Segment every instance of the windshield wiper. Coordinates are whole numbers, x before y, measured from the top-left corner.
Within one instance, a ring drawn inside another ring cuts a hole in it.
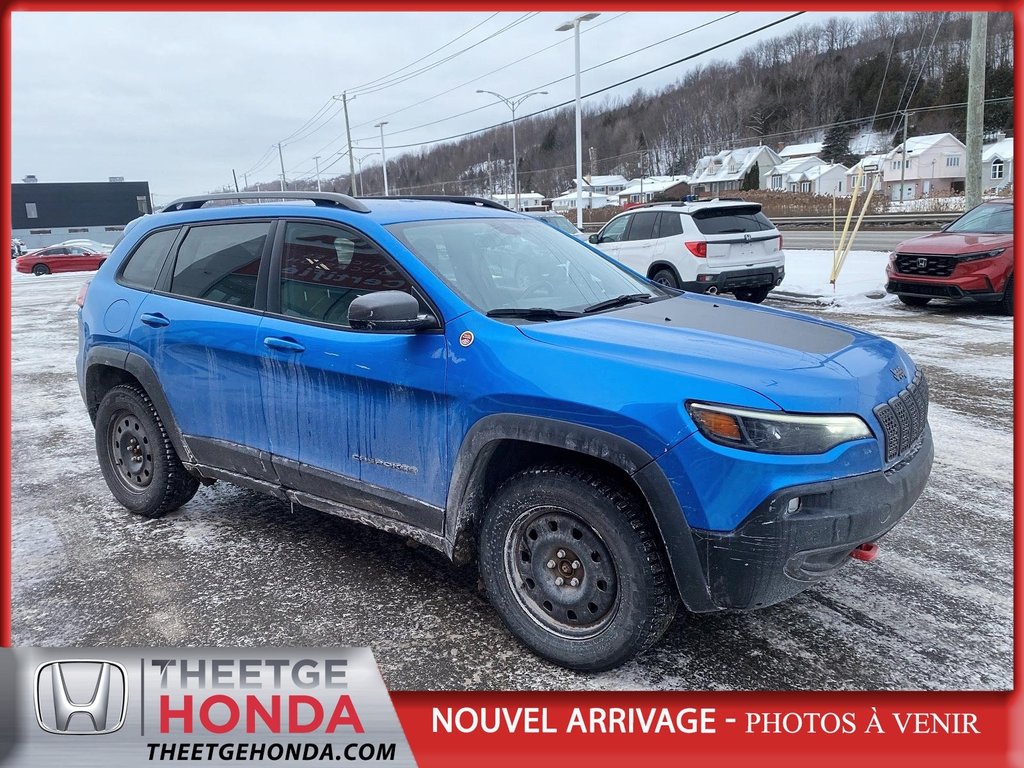
[[[631,294],[622,295],[599,302],[589,306],[583,309],[583,313],[592,313],[625,305],[631,303],[649,303],[660,297],[652,296],[646,293]]]
[[[491,310],[486,313],[488,317],[502,318],[507,317],[544,320],[576,318],[582,316],[581,312],[569,310],[562,310],[540,307],[535,307],[531,308],[503,308]]]

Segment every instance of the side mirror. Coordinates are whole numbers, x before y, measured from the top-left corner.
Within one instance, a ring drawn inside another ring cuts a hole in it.
[[[353,300],[348,309],[348,320],[352,328],[356,329],[386,331],[406,331],[437,327],[437,320],[430,314],[419,314],[419,302],[414,296],[401,291],[380,291],[366,294]]]
[[[593,234],[588,237],[588,241],[593,244],[598,244],[600,241],[600,237],[599,233],[597,234]]]

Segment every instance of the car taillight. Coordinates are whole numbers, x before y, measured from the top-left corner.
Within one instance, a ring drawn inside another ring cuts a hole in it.
[[[80,288],[76,297],[76,303],[79,308],[83,308],[89,286],[91,281],[87,281]]]
[[[707,245],[706,241],[701,241],[699,242],[685,242],[686,246],[693,255],[699,258],[707,258]]]

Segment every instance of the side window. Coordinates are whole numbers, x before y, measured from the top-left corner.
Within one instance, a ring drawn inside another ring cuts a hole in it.
[[[348,327],[348,307],[355,298],[375,291],[396,290],[419,296],[392,259],[362,236],[350,230],[309,222],[288,222],[285,230],[280,279],[280,312],[287,316]],[[421,298],[421,311],[428,311]]]
[[[633,215],[633,222],[629,230],[628,240],[633,241],[654,239],[655,235],[655,225],[659,216],[658,212],[644,212]]]
[[[138,245],[121,272],[120,282],[125,285],[149,291],[154,288],[167,255],[179,232],[178,228],[154,232],[147,237]]]
[[[682,235],[683,232],[680,214],[673,212],[662,212],[659,226],[659,238],[662,238]]]
[[[618,242],[622,240],[631,216],[623,216],[610,222],[601,234],[600,238],[600,242]]]
[[[260,258],[270,227],[269,222],[236,222],[193,227],[187,233],[179,249],[171,281],[170,293],[241,307],[254,307]]]

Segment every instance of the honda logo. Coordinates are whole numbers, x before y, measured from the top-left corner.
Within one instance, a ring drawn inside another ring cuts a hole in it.
[[[924,257],[919,257],[916,261],[916,265],[919,269],[923,269],[927,268],[928,264],[928,259]]]
[[[124,725],[127,712],[128,691],[126,669],[119,664],[107,661],[85,660],[66,660],[47,663],[40,666],[36,672],[34,689],[37,720],[40,727],[46,732],[63,735],[92,735],[113,733]]]

